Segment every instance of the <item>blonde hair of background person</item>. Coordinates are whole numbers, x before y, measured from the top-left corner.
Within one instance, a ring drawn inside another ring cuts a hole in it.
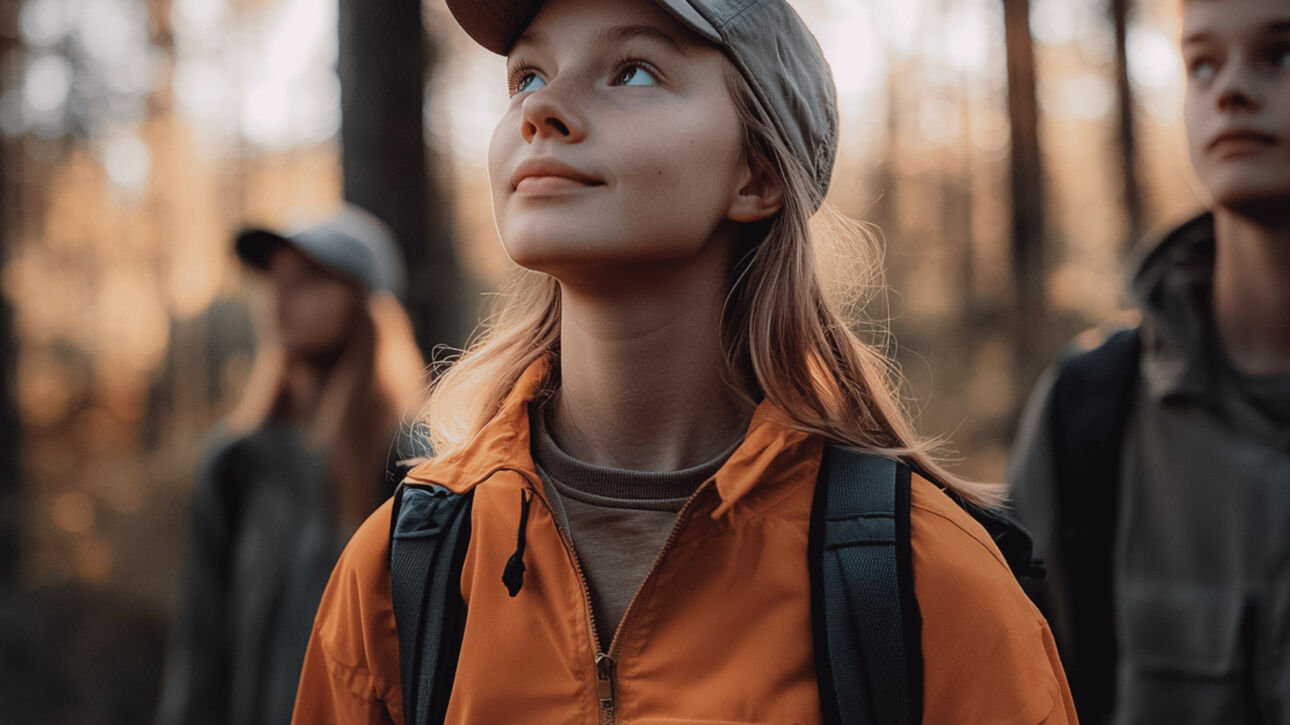
[[[377,488],[355,484],[370,478],[369,472],[384,467],[391,452],[392,436],[410,411],[414,411],[425,389],[425,363],[417,347],[408,315],[395,297],[385,291],[356,299],[357,307],[337,357],[323,373],[315,410],[305,423],[311,445],[328,456],[327,476],[338,524],[350,531],[381,502]],[[230,433],[248,433],[273,418],[288,416],[300,406],[291,399],[300,393],[289,382],[312,363],[291,354],[262,324],[260,338],[245,391],[225,422]]]
[[[246,390],[235,409],[215,432],[192,491],[188,550],[181,607],[171,630],[157,721],[161,725],[281,723],[289,718],[313,616],[329,573],[349,536],[394,486],[390,469],[402,434],[402,415],[423,405],[423,363],[407,316],[395,296],[405,278],[398,248],[387,227],[365,211],[347,205],[329,219],[284,235],[267,229],[244,229],[234,245],[243,262],[258,272],[255,319],[259,343]]]

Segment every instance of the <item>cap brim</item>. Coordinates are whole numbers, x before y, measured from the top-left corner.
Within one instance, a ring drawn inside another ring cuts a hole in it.
[[[469,36],[485,48],[500,55],[507,54],[544,4],[544,0],[446,0],[449,9],[458,23]],[[654,0],[657,4],[664,8],[684,25],[708,40],[717,43],[721,42],[720,34],[710,21],[685,0]]]
[[[290,241],[281,235],[263,228],[248,228],[238,234],[235,240],[235,249],[240,259],[248,265],[261,269],[267,269],[269,260],[273,252],[282,247],[290,245]]]

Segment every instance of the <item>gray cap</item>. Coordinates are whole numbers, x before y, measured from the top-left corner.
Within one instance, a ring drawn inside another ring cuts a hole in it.
[[[267,268],[272,252],[284,245],[289,245],[326,269],[354,278],[370,293],[381,291],[402,296],[406,283],[406,272],[399,248],[389,227],[372,214],[358,207],[346,204],[335,214],[326,220],[283,234],[263,228],[248,228],[237,234],[235,248],[240,258],[249,265],[262,269]]]
[[[814,179],[821,201],[827,192],[837,149],[837,112],[836,93],[830,70],[817,41],[794,10],[783,0],[654,0],[690,29],[722,48],[752,89],[762,115],[769,120],[785,144]],[[505,56],[536,15],[545,0],[446,0],[451,12],[467,34],[488,50]]]

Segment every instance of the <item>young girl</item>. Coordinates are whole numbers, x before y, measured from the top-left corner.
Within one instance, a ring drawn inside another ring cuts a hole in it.
[[[461,26],[485,47],[507,55],[511,105],[494,133],[489,159],[495,217],[507,254],[521,266],[499,315],[433,391],[428,419],[437,458],[414,469],[408,481],[473,492],[472,534],[459,585],[468,613],[446,720],[453,723],[814,723],[822,718],[813,655],[807,551],[813,487],[826,441],[906,459],[971,501],[992,503],[994,490],[959,482],[933,463],[896,402],[881,355],[852,335],[817,281],[808,220],[822,204],[834,159],[836,115],[832,78],[815,41],[786,3],[611,0],[475,3],[449,2]],[[921,610],[927,723],[1064,723],[1076,720],[1046,624],[1025,598],[985,531],[928,480],[915,477],[911,512],[914,582]],[[336,568],[316,621],[294,714],[299,723],[403,723],[398,650],[390,596],[388,504],[361,527]],[[515,553],[524,561],[523,579],[498,580]]]
[[[171,637],[158,723],[282,723],[289,720],[313,616],[329,574],[345,541],[393,487],[386,477],[387,461],[403,412],[420,404],[424,362],[413,341],[410,323],[394,296],[403,282],[397,247],[382,223],[358,208],[347,208],[333,218],[285,237],[267,230],[250,230],[238,236],[236,249],[244,262],[264,276],[256,324],[261,339],[245,394],[220,431],[200,471],[192,502],[192,524],[182,610]]]

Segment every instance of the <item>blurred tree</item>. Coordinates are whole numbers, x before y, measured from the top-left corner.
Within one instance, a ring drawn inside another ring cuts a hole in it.
[[[409,271],[407,304],[420,346],[428,355],[437,344],[460,345],[462,329],[458,266],[453,244],[450,200],[436,179],[443,175],[427,173],[425,133],[426,81],[432,73],[437,54],[424,29],[421,0],[394,0],[378,3],[361,0],[339,0],[339,70],[342,92],[341,143],[344,199],[370,210],[389,224],[403,247]]]
[[[1016,305],[1014,347],[1016,400],[1022,400],[1038,375],[1045,351],[1036,331],[1041,330],[1046,317],[1045,284],[1045,200],[1041,157],[1038,133],[1039,117],[1036,89],[1036,70],[1034,44],[1030,29],[1030,0],[1002,0],[1004,12],[1008,107],[1010,126],[1011,252],[1014,301]]]
[[[894,233],[899,222],[896,203],[896,192],[899,134],[901,130],[900,105],[902,101],[899,91],[904,64],[898,61],[888,52],[890,66],[883,87],[886,107],[881,158],[872,167],[872,187],[877,195],[873,201],[872,221],[882,230],[889,234]]]
[[[12,311],[6,296],[0,289],[0,594],[14,587],[18,556],[21,507],[18,455],[19,425],[15,396],[17,391],[15,370],[17,357],[17,342],[13,324]],[[0,137],[0,271],[8,258],[8,242],[12,235],[9,225],[14,215],[10,212],[15,206],[10,197],[9,140]],[[9,67],[17,58],[21,42],[17,27],[18,3],[2,3],[0,7],[0,67]]]
[[[967,138],[971,120],[970,102],[965,94],[956,99],[963,139],[952,164],[948,162],[941,176],[941,205],[940,214],[947,239],[951,244],[947,257],[951,266],[956,269],[952,282],[960,326],[959,330],[970,336],[974,333],[970,326],[977,316],[977,304],[974,285],[975,269],[974,250],[975,246],[974,223],[973,174],[970,142]]]
[[[1122,200],[1127,230],[1125,245],[1133,245],[1144,230],[1144,206],[1143,193],[1138,168],[1138,155],[1135,126],[1134,98],[1129,74],[1127,46],[1128,18],[1133,0],[1109,0],[1109,10],[1114,28],[1115,68],[1117,95],[1117,118],[1116,155],[1120,163]]]
[[[952,282],[958,318],[957,329],[971,341],[980,338],[973,326],[979,312],[975,292],[975,237],[973,185],[973,152],[971,139],[972,117],[972,102],[967,91],[973,80],[970,72],[959,71],[957,81],[943,88],[949,102],[958,112],[958,146],[950,149],[941,177],[941,217],[946,239],[953,243],[946,258],[952,268],[958,268]],[[953,41],[953,35],[962,31],[949,21],[959,0],[941,0],[937,37],[947,44]]]

